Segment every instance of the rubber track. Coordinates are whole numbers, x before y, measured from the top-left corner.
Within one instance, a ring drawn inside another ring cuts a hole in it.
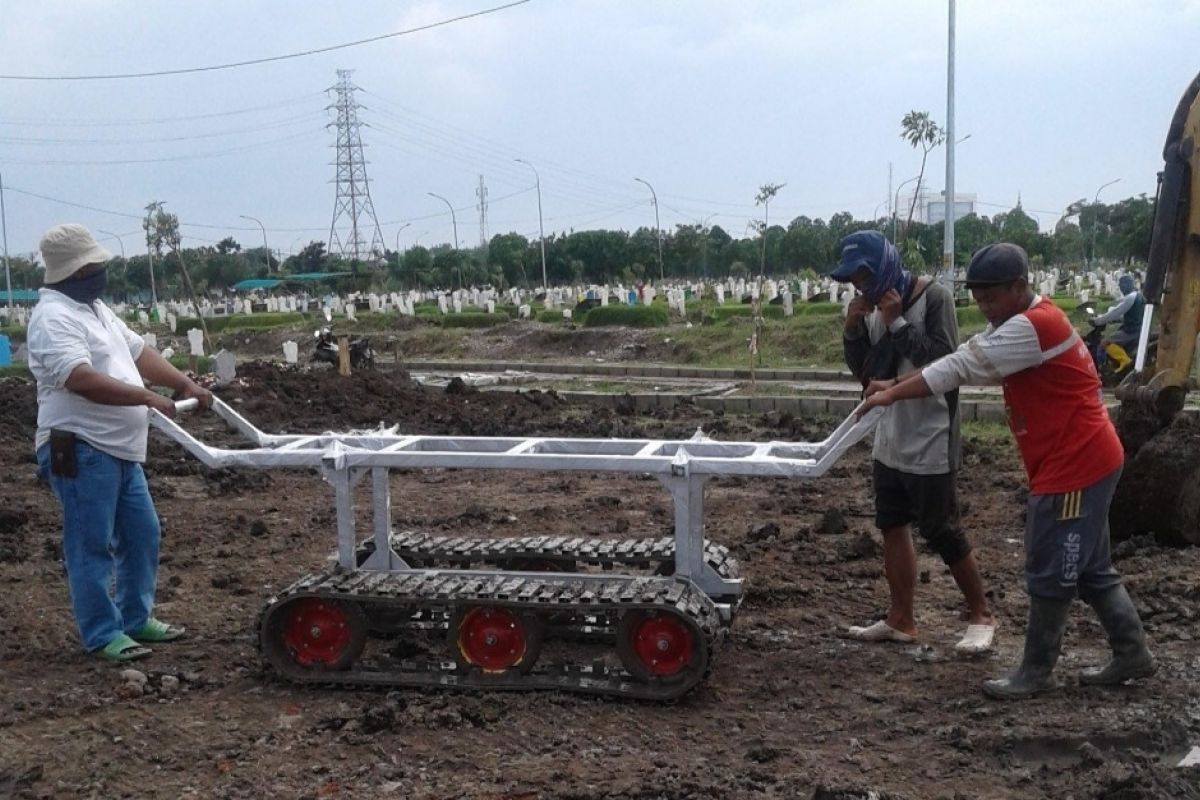
[[[391,536],[391,547],[409,563],[417,562],[423,565],[428,561],[468,565],[474,562],[497,564],[516,559],[542,559],[554,561],[570,561],[610,569],[617,565],[647,568],[674,561],[675,547],[674,537],[619,539],[598,539],[590,537],[538,536],[521,537],[445,536],[406,532]],[[736,579],[739,575],[738,563],[726,547],[712,542],[705,542],[705,561],[723,578]]]
[[[558,690],[650,700],[671,700],[686,693],[707,678],[723,627],[715,603],[690,582],[668,577],[617,577],[596,581],[505,576],[452,576],[424,573],[334,572],[304,576],[268,602],[258,619],[259,648],[268,667],[285,679],[299,683],[338,686],[430,687],[495,690]],[[376,659],[365,657],[343,673],[280,664],[268,657],[263,635],[269,615],[283,601],[305,596],[361,603],[365,611],[374,605],[426,610],[438,614],[451,614],[457,605],[488,604],[545,613],[565,612],[612,617],[633,609],[672,610],[690,619],[701,633],[707,657],[702,668],[678,682],[636,681],[625,671],[597,661],[576,665],[537,664],[525,675],[512,671],[490,675],[474,669],[464,670],[448,659]]]

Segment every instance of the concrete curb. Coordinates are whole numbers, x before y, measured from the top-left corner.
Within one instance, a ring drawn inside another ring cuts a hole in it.
[[[401,359],[398,364],[412,371],[502,372],[515,371],[549,374],[573,374],[619,376],[643,378],[678,378],[724,380],[751,380],[750,369],[708,368],[697,368],[673,365],[645,365],[581,362],[577,363],[550,363],[506,361],[414,360]],[[855,380],[849,372],[832,369],[761,369],[755,371],[755,379],[760,381]]]
[[[790,413],[795,415],[828,414],[839,417],[846,417],[857,407],[859,400],[853,397],[799,396],[714,397],[675,393],[638,393],[622,394],[593,392],[559,391],[558,395],[569,403],[614,409],[631,404],[635,413],[651,413],[658,410],[670,410],[680,405],[690,405],[725,414],[761,414],[773,412]],[[962,421],[1005,422],[1007,418],[1003,402],[978,400],[960,400],[959,407]]]

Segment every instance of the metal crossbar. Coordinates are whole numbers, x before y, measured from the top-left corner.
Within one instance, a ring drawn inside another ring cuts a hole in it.
[[[213,410],[252,445],[241,449],[207,446],[169,418],[152,409],[149,421],[208,467],[291,468],[317,469],[334,488],[338,531],[338,562],[343,569],[394,572],[415,571],[391,548],[390,469],[437,468],[652,473],[672,495],[675,512],[675,576],[691,581],[712,598],[740,597],[742,580],[722,577],[704,561],[703,494],[707,479],[720,476],[752,476],[813,479],[824,475],[841,456],[873,430],[884,410],[876,408],[859,419],[847,417],[821,442],[717,442],[699,432],[687,440],[610,439],[581,439],[542,437],[471,437],[404,435],[391,428],[368,432],[279,435],[265,434],[221,400],[214,397]],[[353,506],[354,486],[370,472],[372,478],[375,550],[363,564],[356,564],[357,539]],[[196,401],[183,401],[178,410],[194,409]],[[724,615],[730,613],[728,603],[719,605]],[[564,577],[587,580],[575,572]],[[451,575],[458,570],[437,570]],[[496,570],[471,571],[494,574]]]

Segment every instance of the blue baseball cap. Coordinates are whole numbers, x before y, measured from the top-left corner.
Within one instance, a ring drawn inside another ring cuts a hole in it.
[[[868,230],[853,233],[843,238],[838,244],[839,262],[837,266],[830,274],[833,279],[842,282],[849,282],[851,278],[860,267],[866,267],[875,275],[882,263],[887,241],[879,231]]]

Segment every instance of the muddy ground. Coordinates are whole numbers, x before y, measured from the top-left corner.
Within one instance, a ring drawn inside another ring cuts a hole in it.
[[[79,651],[62,574],[58,508],[50,491],[35,478],[31,449],[35,417],[34,388],[22,379],[0,380],[0,583],[7,599],[0,612],[0,797],[325,798],[653,799],[658,798],[1200,798],[1200,771],[1173,766],[1200,739],[1199,550],[1167,550],[1144,538],[1119,545],[1118,564],[1145,619],[1162,669],[1146,683],[1115,690],[1079,687],[1072,673],[1105,655],[1103,635],[1090,612],[1078,605],[1068,630],[1062,692],[1020,705],[984,700],[977,686],[1019,657],[1026,604],[1020,576],[1023,474],[1010,444],[999,434],[969,439],[960,486],[966,518],[1000,624],[998,654],[974,660],[955,659],[951,647],[962,626],[957,590],[937,559],[922,551],[918,605],[922,646],[864,645],[840,637],[841,627],[880,615],[886,603],[877,536],[871,529],[868,450],[860,445],[820,481],[722,479],[711,482],[707,497],[708,535],[736,550],[748,587],[745,604],[706,684],[672,705],[625,702],[559,694],[452,694],[296,688],[267,677],[255,653],[253,626],[263,601],[301,574],[325,567],[334,543],[331,491],[314,475],[301,472],[207,471],[155,433],[147,469],[165,529],[157,613],[190,631],[136,666],[149,677],[143,692],[126,689],[120,670]],[[266,430],[298,432],[392,424],[414,433],[687,437],[699,426],[719,439],[813,439],[828,431],[835,420],[720,416],[684,408],[658,418],[575,408],[546,393],[445,393],[413,388],[399,375],[334,376],[243,365],[243,382],[223,394]],[[671,524],[670,507],[658,483],[643,477],[429,470],[393,474],[395,527],[502,534],[563,533],[598,536],[660,534]],[[212,440],[229,440],[214,418],[186,422]]]

